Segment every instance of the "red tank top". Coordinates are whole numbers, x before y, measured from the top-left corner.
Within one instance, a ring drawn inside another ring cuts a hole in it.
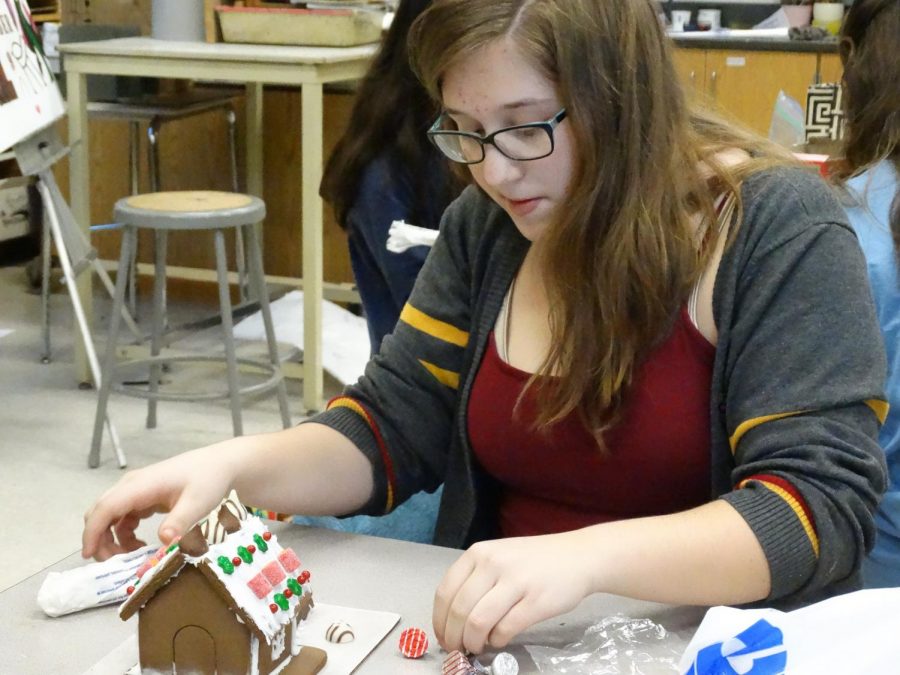
[[[691,322],[685,307],[678,315],[671,334],[636,371],[619,423],[605,434],[607,452],[604,457],[574,413],[542,434],[529,429],[529,421],[535,418],[536,403],[533,391],[526,395],[515,418],[512,409],[530,375],[500,360],[492,332],[484,357],[475,378],[468,407],[468,434],[477,461],[502,486],[499,502],[499,525],[501,536],[526,536],[568,531],[607,521],[671,513],[704,504],[710,499],[710,386],[715,349]]]

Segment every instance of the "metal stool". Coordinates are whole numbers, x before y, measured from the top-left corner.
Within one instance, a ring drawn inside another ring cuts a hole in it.
[[[192,401],[230,398],[234,435],[242,435],[241,396],[276,389],[283,424],[286,429],[291,423],[284,380],[279,359],[263,272],[262,257],[255,227],[265,216],[265,204],[258,198],[237,193],[204,191],[154,193],[123,198],[115,204],[115,218],[122,223],[123,233],[117,278],[89,461],[91,467],[98,466],[103,427],[109,396],[112,390],[129,395],[148,399],[147,429],[156,427],[156,405],[159,400]],[[166,393],[159,390],[160,369],[164,363],[179,362],[220,361],[222,357],[197,355],[175,356],[160,355],[163,339],[164,293],[166,278],[166,243],[168,231],[210,231],[214,233],[219,299],[225,351],[228,388],[226,392],[184,393]],[[153,302],[153,320],[150,357],[117,365],[116,348],[121,322],[121,310],[124,304],[127,274],[123,273],[134,253],[139,228],[153,229],[155,236],[155,272]],[[252,291],[258,299],[264,324],[268,349],[268,363],[236,358],[224,231],[236,227],[248,244],[248,276]],[[144,391],[115,384],[117,368],[143,365],[150,364],[149,387]],[[265,381],[241,388],[238,377],[238,363],[259,369],[270,376]]]
[[[159,139],[164,124],[219,110],[223,113],[227,124],[227,142],[232,192],[239,192],[236,150],[236,125],[235,100],[238,92],[200,89],[192,89],[183,92],[164,94],[145,94],[109,100],[89,101],[87,107],[88,115],[93,118],[124,121],[129,122],[129,161],[130,195],[140,194],[140,125],[147,124],[147,161],[150,192],[158,192],[163,189],[161,180]],[[244,268],[245,255],[242,238],[239,233],[236,241],[239,285],[242,300],[246,298],[247,283]],[[137,312],[137,288],[136,260],[132,259],[129,266],[130,282],[128,289],[129,309],[134,317]]]

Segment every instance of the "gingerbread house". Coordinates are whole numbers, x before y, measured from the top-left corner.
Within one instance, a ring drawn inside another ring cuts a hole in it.
[[[161,673],[205,673],[221,675],[304,675],[318,672],[325,665],[325,652],[300,646],[296,640],[298,625],[306,619],[313,605],[309,571],[302,570],[300,560],[291,548],[283,548],[259,518],[248,514],[235,496],[231,496],[206,520],[192,528],[179,542],[161,550],[138,570],[138,576],[119,612],[124,621],[138,612],[139,663],[142,675]]]

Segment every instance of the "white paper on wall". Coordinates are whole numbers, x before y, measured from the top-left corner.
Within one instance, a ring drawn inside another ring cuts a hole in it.
[[[49,65],[42,52],[37,30],[31,19],[31,13],[26,0],[0,0],[0,153],[52,123],[64,114],[65,107]]]

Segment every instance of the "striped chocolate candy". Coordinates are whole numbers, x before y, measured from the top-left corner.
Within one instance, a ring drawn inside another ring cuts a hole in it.
[[[327,628],[325,636],[327,641],[339,644],[351,642],[355,639],[355,635],[351,626],[343,621],[335,621]]]
[[[464,654],[456,649],[448,654],[443,663],[441,675],[475,675],[477,671]]]
[[[408,628],[401,632],[398,648],[404,657],[415,659],[422,657],[428,649],[428,639],[426,634],[421,628]]]

